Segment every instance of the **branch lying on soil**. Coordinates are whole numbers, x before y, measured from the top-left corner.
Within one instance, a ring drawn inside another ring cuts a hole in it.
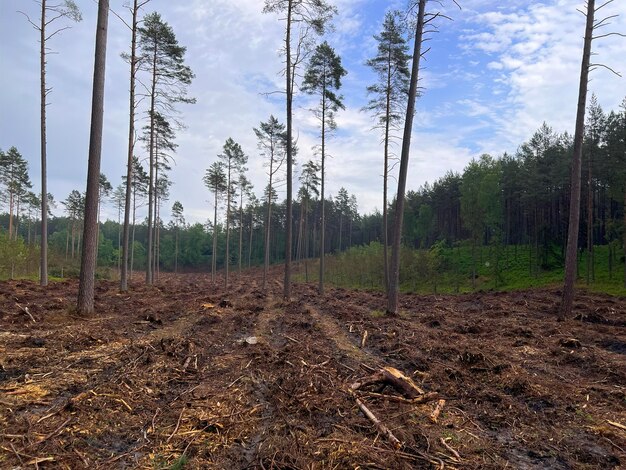
[[[20,305],[20,304],[16,302],[16,306],[31,319],[33,323],[36,323],[36,321],[30,312],[28,308],[29,307],[24,307]]]
[[[372,421],[377,428],[380,433],[386,436],[387,439],[394,445],[396,449],[400,449],[403,446],[400,442],[387,427],[383,424],[378,419],[366,406],[359,398],[356,398],[356,403],[366,416],[366,417]]]
[[[367,385],[382,382],[390,384],[405,396],[410,399],[414,399],[425,395],[424,391],[414,383],[412,379],[407,376],[400,371],[392,367],[385,367],[367,378],[356,382],[351,385],[351,390],[357,390]]]

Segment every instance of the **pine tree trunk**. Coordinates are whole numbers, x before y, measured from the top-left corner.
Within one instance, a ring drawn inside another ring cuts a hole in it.
[[[216,261],[217,239],[217,216],[218,194],[217,185],[214,192],[214,218],[213,222],[212,253],[211,269],[212,275],[212,282],[215,282],[216,268]]]
[[[587,266],[586,275],[586,284],[590,285],[592,279],[593,263],[593,199],[592,176],[592,153],[590,152],[588,160],[588,173],[587,214],[587,253],[586,268]]]
[[[126,180],[123,234],[121,274],[120,277],[120,289],[123,293],[128,290],[128,279],[130,224],[131,196],[132,190],[133,168],[133,159],[135,131],[134,125],[135,115],[135,93],[136,55],[136,40],[137,26],[138,0],[133,0],[132,34],[131,43],[130,74],[129,120],[128,150]]]
[[[225,260],[225,287],[228,288],[229,278],[230,254],[229,250],[230,240],[230,214],[231,192],[231,164],[229,160],[228,172],[227,191],[226,220],[226,237]]]
[[[133,203],[132,226],[132,230],[130,246],[130,271],[128,276],[129,280],[133,280],[132,279],[134,267],[134,248],[136,228],[136,187],[133,191]]]
[[[149,153],[149,176],[148,199],[148,216],[147,241],[146,285],[153,285],[152,257],[153,253],[153,211],[155,184],[154,170],[155,164],[155,121],[156,81],[156,61],[157,49],[156,44],[153,53],[152,83],[151,88],[150,117],[150,130]]]
[[[97,226],[99,190],[100,164],[101,156],[104,106],[105,72],[109,0],[99,0],[95,52],[92,107],[87,185],[82,255],[77,307],[78,313],[86,315],[92,314],[94,310],[94,299],[95,277],[98,230]]]
[[[564,286],[561,305],[559,309],[558,318],[561,322],[571,315],[574,295],[574,285],[576,280],[578,249],[578,239],[580,216],[580,209],[581,163],[588,82],[589,68],[594,25],[595,0],[587,0],[587,16],[583,55],[581,69],[574,143],[574,150],[571,175],[571,190],[569,220]]]
[[[243,243],[243,189],[240,198],[240,218],[239,241],[239,247],[238,262],[238,266],[239,274],[241,274],[242,268],[242,259],[243,249],[242,251]]]
[[[625,228],[623,231],[623,241],[624,265],[624,286],[626,289],[626,230]],[[623,221],[623,225],[626,229],[626,183],[625,184],[624,193]]]
[[[265,230],[265,243],[264,264],[264,268],[262,288],[265,291],[267,288],[267,280],[268,276],[270,259],[270,234],[271,230],[272,200],[271,196],[272,192],[272,163],[270,163],[270,180],[268,188],[268,203],[267,216]]]
[[[248,268],[252,267],[251,266],[252,251],[253,243],[252,245],[253,239],[253,229],[254,231],[253,222],[253,213],[251,209],[250,214],[250,226],[249,241],[248,262]]]
[[[287,137],[287,163],[286,220],[285,253],[284,290],[283,295],[285,299],[289,300],[291,296],[291,261],[292,239],[292,187],[293,183],[292,178],[293,157],[292,138],[292,115],[293,83],[291,56],[291,28],[293,0],[288,0],[285,43],[286,49],[286,87]]]
[[[179,242],[179,232],[178,227],[176,227],[175,242],[175,267],[174,272],[177,273],[178,271],[178,262]]]
[[[403,139],[402,144],[400,168],[398,180],[398,189],[396,199],[396,204],[390,273],[387,313],[395,315],[398,313],[399,290],[400,256],[402,228],[406,185],[413,120],[415,112],[415,102],[417,94],[417,89],[424,23],[426,0],[419,0],[418,18],[416,28],[412,68]]]
[[[321,206],[320,229],[320,252],[319,275],[319,283],[318,290],[320,295],[324,295],[324,282],[325,260],[325,126],[326,104],[325,88],[322,92],[322,122],[321,137],[322,141],[321,148]]]
[[[46,97],[47,93],[46,86],[46,20],[45,16],[46,10],[46,0],[41,0],[41,22],[40,31],[41,35],[40,40],[40,77],[41,121],[40,125],[41,139],[41,235],[40,258],[40,286],[48,286],[48,265],[47,261],[48,247],[48,235],[47,222],[48,210],[47,187],[47,155],[46,132]]]
[[[385,125],[384,148],[383,191],[383,259],[385,292],[388,297],[389,294],[389,282],[388,235],[388,204],[387,200],[388,188],[389,160],[390,119],[391,105],[391,48],[389,48],[387,85],[386,102],[386,118]]]

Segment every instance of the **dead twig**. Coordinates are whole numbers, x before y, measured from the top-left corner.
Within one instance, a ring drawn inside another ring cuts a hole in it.
[[[172,433],[168,438],[166,441],[168,444],[170,441],[174,436],[177,432],[179,428],[185,408],[183,407],[179,415],[175,428]]]
[[[36,323],[36,321],[30,312],[28,308],[29,307],[24,307],[20,305],[20,304],[16,302],[16,306],[24,313],[30,318],[33,323]]]
[[[458,461],[462,460],[458,452],[448,444],[447,444],[446,440],[448,439],[440,438],[440,441],[443,446],[450,452],[451,452]]]
[[[622,431],[626,431],[626,426],[619,423],[608,420],[607,419],[608,424],[622,430]]]
[[[26,446],[21,450],[24,450],[39,445],[56,435],[61,432],[62,432],[63,428],[71,421],[72,421],[73,417],[70,417],[59,426],[53,431],[42,438],[38,441],[34,443],[30,444]]]
[[[394,446],[396,449],[400,449],[403,446],[400,442],[386,426],[382,423],[380,421],[359,398],[356,398],[356,402],[361,410],[370,421],[372,421],[380,433],[384,435]]]

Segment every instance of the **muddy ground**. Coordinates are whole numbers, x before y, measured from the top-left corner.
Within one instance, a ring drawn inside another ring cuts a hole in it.
[[[281,271],[277,269],[266,294],[262,290],[259,270],[233,275],[230,289],[201,275],[165,275],[155,288],[134,284],[131,293],[120,295],[114,282],[98,282],[95,317],[81,318],[72,313],[77,287],[76,281],[58,282],[45,289],[26,281],[0,282],[0,468],[60,468],[371,469],[448,468],[471,469],[608,469],[626,466],[626,299],[581,292],[575,303],[576,319],[561,323],[554,321],[559,291],[539,289],[512,293],[482,293],[454,296],[402,296],[400,317],[384,318],[385,298],[380,294],[329,288],[322,298],[311,285],[295,285],[292,302],[282,301]],[[408,402],[393,387],[377,384],[354,391],[349,386],[385,366],[393,366],[411,377],[426,393],[437,392],[436,400],[420,404]],[[357,397],[403,445],[399,450],[357,407]],[[430,417],[441,398],[446,401],[436,422]]]

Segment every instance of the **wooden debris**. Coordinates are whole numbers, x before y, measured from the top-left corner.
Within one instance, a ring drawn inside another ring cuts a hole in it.
[[[560,345],[564,347],[576,349],[580,349],[582,347],[581,343],[578,339],[572,338],[564,338],[559,341]]]
[[[440,438],[440,441],[443,446],[450,452],[451,452],[458,461],[462,460],[458,452],[448,444],[447,443],[446,441],[451,438]]]
[[[28,308],[29,307],[24,307],[20,305],[20,304],[16,302],[16,306],[20,309],[20,311],[26,314],[34,324],[36,321],[30,312]]]
[[[176,434],[180,426],[183,414],[185,410],[185,408],[183,407],[179,415],[175,428],[168,438],[167,438],[166,442],[169,443],[170,441]]]
[[[620,429],[624,431],[626,431],[626,426],[622,424],[608,420],[607,419],[608,424],[609,424]]]
[[[442,399],[440,399],[437,404],[434,410],[430,416],[430,420],[434,423],[437,423],[440,414],[444,406],[445,406],[446,400]]]
[[[350,387],[353,391],[358,390],[365,386],[378,383],[386,383],[392,386],[406,398],[412,401],[427,395],[432,399],[432,395],[428,394],[418,386],[415,383],[412,379],[393,367],[384,367],[366,378],[353,383]]]
[[[366,330],[364,330],[361,340],[361,341],[360,345],[361,349],[365,347],[366,341],[368,337],[368,331]]]
[[[38,457],[26,462],[26,465],[34,465],[36,466],[41,463],[46,462],[54,462],[56,458],[52,457]]]
[[[359,392],[367,396],[378,398],[385,399],[389,401],[397,402],[409,404],[421,404],[426,403],[430,401],[436,400],[440,395],[436,392],[430,392],[415,398],[411,399],[406,398],[393,395],[384,394],[365,391]]]
[[[386,426],[382,423],[380,421],[359,398],[356,398],[356,402],[361,410],[370,421],[375,425],[379,432],[385,436],[394,446],[396,449],[400,449],[403,446],[400,442]]]

